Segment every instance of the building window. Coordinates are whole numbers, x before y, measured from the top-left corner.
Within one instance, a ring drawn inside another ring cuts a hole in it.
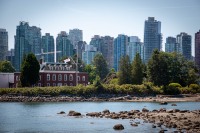
[[[56,83],[53,83],[53,86],[56,86]]]
[[[82,81],[85,81],[85,76],[82,76]]]
[[[67,83],[64,83],[65,86],[67,86]]]
[[[50,74],[47,74],[47,81],[50,81]]]
[[[39,77],[39,81],[41,81],[41,74]]]
[[[38,87],[41,87],[41,83],[38,83]]]
[[[56,81],[56,74],[53,74],[52,79],[54,81]]]
[[[58,76],[58,80],[61,81],[62,79],[62,75],[60,73]]]
[[[67,74],[64,74],[64,81],[67,81]]]
[[[47,83],[47,86],[50,86],[50,83]]]
[[[80,81],[80,76],[76,77],[78,78],[78,81]]]
[[[71,81],[73,81],[73,76],[74,75],[70,74],[69,79]]]

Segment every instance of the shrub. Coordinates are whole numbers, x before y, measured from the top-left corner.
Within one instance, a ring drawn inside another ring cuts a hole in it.
[[[200,92],[200,88],[198,84],[190,84],[189,87],[190,88],[192,93],[199,93]]]
[[[163,90],[165,94],[176,95],[181,93],[180,89],[182,86],[178,83],[171,83],[167,86],[163,87]]]

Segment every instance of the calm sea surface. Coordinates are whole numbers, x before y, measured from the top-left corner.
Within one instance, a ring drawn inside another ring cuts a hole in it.
[[[171,102],[167,105],[159,105],[158,103],[148,102],[59,102],[57,103],[0,103],[0,133],[36,133],[34,132],[43,133],[86,133],[103,132],[107,133],[114,132],[127,133],[131,132],[140,133],[156,133],[160,131],[160,128],[152,128],[152,124],[148,123],[143,123],[143,121],[138,119],[133,120],[123,120],[121,119],[117,120],[102,118],[89,118],[91,117],[76,118],[67,116],[69,110],[74,110],[81,113],[85,115],[88,112],[100,112],[108,108],[111,112],[128,111],[135,109],[139,109],[140,110],[145,107],[150,110],[163,108],[170,109],[176,108],[183,110],[183,109],[192,110],[200,109],[200,102],[176,102],[177,106],[171,106]],[[113,130],[113,126],[120,123],[124,125],[125,129],[121,131],[117,131]],[[129,122],[135,122],[140,120],[141,124],[137,127],[132,127]],[[61,111],[65,111],[67,115],[58,115],[57,113]],[[167,128],[168,132],[171,132],[175,129],[168,129]]]

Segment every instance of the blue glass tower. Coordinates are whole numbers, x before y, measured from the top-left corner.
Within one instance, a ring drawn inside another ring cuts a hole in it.
[[[154,19],[154,17],[149,17],[148,20],[145,21],[144,34],[144,60],[146,64],[150,58],[153,51],[154,50],[156,49],[161,50],[162,46],[162,41],[161,26],[161,22]]]
[[[126,49],[128,42],[128,36],[126,35],[119,34],[117,38],[114,39],[114,66],[113,66],[116,72],[117,71],[119,70],[119,62],[121,58],[122,57],[126,55]]]

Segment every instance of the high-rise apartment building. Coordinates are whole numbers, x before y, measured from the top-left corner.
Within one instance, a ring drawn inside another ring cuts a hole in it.
[[[16,70],[16,71],[20,71],[21,64],[24,56],[27,54],[33,52],[31,53],[36,54],[37,59],[39,60],[41,56],[39,55],[41,52],[41,29],[35,26],[29,26],[28,22],[21,21],[19,25],[20,26],[17,26],[15,38],[15,62],[14,66]]]
[[[6,29],[0,29],[0,61],[6,60],[6,56],[8,49],[8,31],[7,33]]]
[[[125,56],[126,54],[126,50],[128,42],[128,37],[127,35],[119,34],[117,38],[114,39],[114,66],[113,66],[116,72],[117,71],[119,70],[119,64],[121,57]]]
[[[79,41],[83,41],[83,34],[82,30],[76,29],[71,29],[73,30],[69,30],[69,34],[68,38],[71,42],[74,47],[75,49],[75,47],[78,43]]]
[[[90,45],[94,46],[95,47],[96,47],[98,52],[102,53],[102,54],[105,59],[107,63],[109,68],[112,68],[113,66],[113,50],[114,42],[114,38],[109,36],[102,36],[102,37],[98,35],[94,35],[94,36],[95,37],[91,38]]]
[[[57,62],[61,61],[61,59],[68,57],[73,55],[73,46],[69,40],[66,32],[65,31],[61,31],[58,35],[56,39],[56,50],[59,51],[61,51],[55,55],[57,55],[56,59],[57,57]]]
[[[177,47],[176,38],[174,37],[167,37],[166,39],[165,48],[165,52],[176,52],[177,51]]]
[[[54,62],[54,51],[55,53],[54,48],[54,37],[49,34],[51,33],[46,33],[45,36],[42,36],[42,43],[41,47],[43,51],[42,55],[44,59],[45,62]]]
[[[192,40],[191,36],[186,33],[182,32],[179,34],[178,33],[176,40],[177,38],[176,42],[177,40],[177,52],[181,53],[186,59],[191,60],[191,49],[192,51],[191,46],[192,46],[191,41],[192,41],[191,38]]]
[[[96,54],[98,53],[97,48],[92,45],[85,45],[85,50],[82,54],[82,59],[85,64],[92,64],[92,62]]]
[[[107,63],[109,69],[113,68],[114,62],[113,63],[114,59],[113,57],[114,53],[114,38],[109,36],[105,36],[100,38],[103,40],[101,51],[102,50],[101,52],[105,59]]]
[[[199,69],[200,67],[200,29],[199,32],[195,33],[195,62]]]
[[[126,52],[129,57],[131,62],[133,61],[136,54],[139,53],[140,56],[142,61],[143,61],[143,58],[144,46],[142,42],[140,42],[140,39],[136,36],[130,36],[129,39],[128,44],[126,50]]]
[[[144,32],[144,59],[145,63],[147,63],[151,56],[153,51],[154,50],[156,49],[161,50],[162,46],[162,41],[161,26],[161,22],[154,19],[154,17],[149,17],[148,20],[145,21]]]
[[[75,54],[78,54],[79,59],[82,59],[82,52],[85,51],[85,45],[87,45],[86,42],[83,41],[79,41],[77,46],[75,46]],[[77,49],[77,48],[79,48]],[[78,51],[77,50],[78,50]]]
[[[97,48],[97,52],[98,51],[102,53],[103,43],[103,39],[98,35],[93,35],[95,36],[91,38],[90,45],[91,45]]]

